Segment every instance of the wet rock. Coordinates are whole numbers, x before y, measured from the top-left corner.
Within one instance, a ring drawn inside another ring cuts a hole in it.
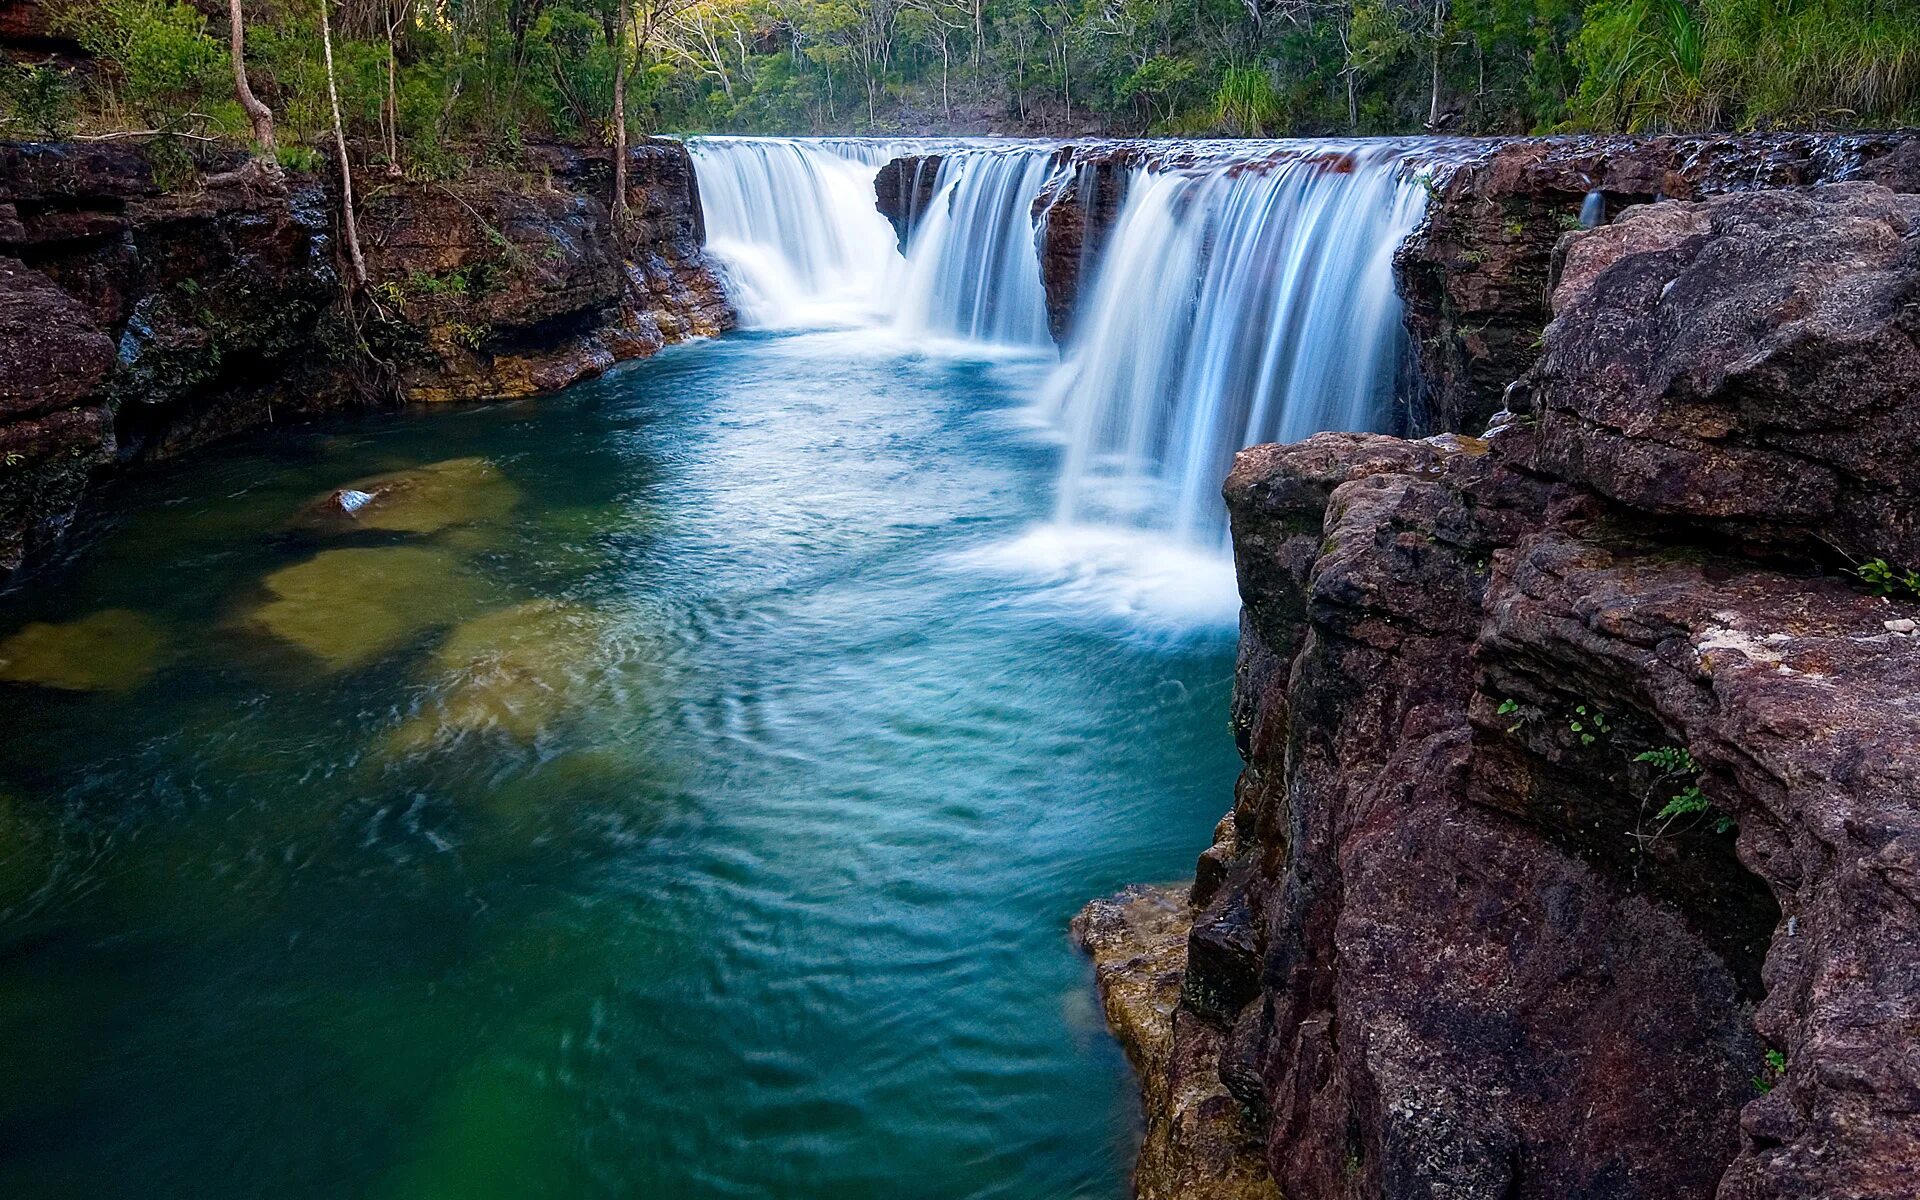
[[[1131,175],[1133,152],[1118,148],[1081,147],[1072,153],[1070,161],[1057,172],[1033,202],[1033,218],[1050,330],[1056,342],[1064,344],[1071,332],[1073,317],[1081,292],[1101,257],[1119,217]]]
[[[900,249],[904,254],[914,231],[932,202],[943,156],[934,154],[900,156],[882,165],[875,177],[876,207],[887,218],[894,229]]]
[[[499,523],[511,513],[519,500],[519,491],[491,462],[471,456],[361,479],[310,504],[299,520],[326,530],[374,529],[405,533],[428,534],[455,526]]]
[[[435,696],[393,733],[388,743],[389,752],[414,752],[470,734],[495,733],[522,743],[532,743],[542,732],[592,694],[588,685],[603,627],[593,611],[554,601],[536,601],[480,616],[457,627],[433,655],[433,665],[441,675]]]
[[[128,690],[146,681],[158,667],[167,639],[158,624],[137,612],[112,608],[66,623],[32,623],[0,641],[0,681],[75,691]]]
[[[1073,936],[1091,955],[1108,1022],[1145,1083],[1147,1126],[1132,1184],[1139,1200],[1280,1200],[1264,1161],[1256,1134],[1242,1107],[1221,1082],[1220,1067],[1228,1037],[1179,1005],[1192,912],[1182,887],[1138,887],[1088,905],[1073,921]]]
[[[474,608],[486,594],[482,584],[462,568],[458,558],[444,550],[422,546],[333,549],[268,575],[262,584],[272,598],[247,612],[246,622],[301,649],[333,671],[364,665],[394,650],[426,630],[451,623]]]

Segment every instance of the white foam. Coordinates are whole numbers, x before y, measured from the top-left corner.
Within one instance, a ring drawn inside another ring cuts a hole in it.
[[[1065,618],[1124,622],[1130,626],[1171,632],[1234,628],[1240,605],[1231,557],[1223,552],[1202,549],[1162,533],[1122,527],[1051,523],[1034,527],[1020,536],[955,556],[956,568],[1007,577],[1028,586],[1011,594],[1007,602]]]

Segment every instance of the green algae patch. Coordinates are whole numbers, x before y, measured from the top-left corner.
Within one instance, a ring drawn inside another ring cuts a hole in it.
[[[429,534],[454,527],[501,522],[511,515],[520,498],[519,489],[485,458],[467,457],[360,479],[307,506],[306,521],[327,530],[372,529],[398,533]]]
[[[72,622],[55,624],[38,622],[29,624],[0,643],[0,680],[74,691],[125,691],[137,686],[151,676],[160,663],[167,636],[154,621],[138,613],[123,609],[107,609]]]
[[[249,622],[297,646],[335,670],[364,665],[399,646],[419,632],[455,620],[481,598],[481,583],[461,570],[457,557],[443,550],[422,546],[334,549],[268,575],[262,583],[274,598],[248,614]]]
[[[394,731],[387,746],[391,752],[408,753],[468,734],[497,732],[517,742],[532,743],[552,722],[578,706],[589,691],[601,648],[602,618],[590,609],[543,599],[488,613],[460,625],[433,654],[433,663],[442,673],[442,686],[421,711]]]

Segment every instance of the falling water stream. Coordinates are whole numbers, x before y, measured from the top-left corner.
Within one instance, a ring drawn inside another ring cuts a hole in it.
[[[546,399],[267,430],[111,487],[74,533],[71,556],[0,609],[0,1196],[39,1197],[1006,1197],[1121,1197],[1136,1135],[1134,1088],[1064,927],[1083,901],[1133,881],[1181,878],[1230,796],[1236,763],[1226,725],[1236,599],[1204,495],[1238,440],[1378,422],[1395,337],[1380,265],[1416,208],[1385,150],[1344,171],[1140,168],[1065,357],[1047,339],[1030,220],[1055,151],[1039,144],[944,143],[935,196],[902,253],[870,190],[890,142],[711,139],[695,145],[711,240],[753,330],[669,351]],[[346,520],[319,503],[343,486],[400,497]]]

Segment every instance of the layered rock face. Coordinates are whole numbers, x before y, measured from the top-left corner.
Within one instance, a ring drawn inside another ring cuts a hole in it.
[[[0,145],[0,581],[59,532],[95,472],[116,462],[164,455],[272,421],[370,403],[524,395],[555,388],[684,338],[720,332],[733,321],[717,277],[707,264],[692,162],[678,143],[645,143],[632,152],[629,221],[617,236],[605,201],[612,175],[607,157],[549,146],[527,151],[527,178],[430,184],[368,180],[361,229],[371,278],[370,301],[343,304],[333,201],[322,177],[268,173],[236,154],[218,156],[163,188],[146,153],[129,145]]]
[[[1443,144],[1432,153],[1429,215],[1397,254],[1396,271],[1422,380],[1404,412],[1405,425],[1416,437],[1450,431],[1479,432],[1500,404],[1501,392],[1534,360],[1549,313],[1549,285],[1553,248],[1563,233],[1580,227],[1582,213],[1605,220],[1630,206],[1660,199],[1691,200],[1732,192],[1864,179],[1903,192],[1920,192],[1920,138],[1909,132],[1859,135],[1774,134],[1514,139]]]
[[[398,369],[398,390],[410,401],[437,401],[522,396],[555,389],[690,337],[715,335],[733,326],[733,314],[703,250],[704,232],[691,160],[679,142],[655,142],[635,147],[630,161],[627,224],[616,234],[606,200],[612,189],[610,156],[555,146],[529,148],[526,165],[540,174],[540,184],[515,186],[492,179],[374,189],[365,200],[362,233],[374,294],[393,321],[380,331]]]
[[[1920,594],[1883,598],[1842,569],[1847,557],[1915,563],[1910,498],[1920,431],[1897,404],[1920,383],[1920,198],[1852,184],[1632,208],[1612,226],[1567,238],[1543,355],[1511,397],[1516,410],[1486,439],[1330,435],[1243,452],[1226,486],[1245,613],[1233,719],[1246,770],[1192,890],[1181,1000],[1164,1033],[1208,1023],[1146,1088],[1174,1106],[1148,1127],[1192,1128],[1212,1089],[1224,1089],[1290,1200],[1342,1197],[1882,1198],[1920,1195],[1920,712]],[[1143,1156],[1141,1193],[1203,1196],[1206,1188],[1162,1188],[1196,1169],[1177,1155],[1170,1170]],[[1108,943],[1154,925],[1120,905],[1103,910]]]

